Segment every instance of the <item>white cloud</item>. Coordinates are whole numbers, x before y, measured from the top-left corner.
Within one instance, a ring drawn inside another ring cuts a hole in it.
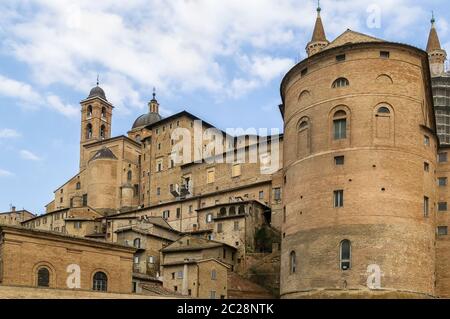
[[[15,130],[14,129],[10,129],[6,128],[4,129],[0,129],[0,139],[5,138],[3,139],[10,138],[16,138],[21,136],[21,134]]]
[[[132,108],[144,108],[154,86],[170,95],[200,89],[212,94],[229,96],[229,92],[242,85],[242,92],[248,92],[265,86],[299,56],[304,57],[304,47],[310,38],[314,22],[316,1],[277,0],[229,0],[220,2],[208,0],[130,0],[125,2],[80,0],[75,5],[73,0],[17,0],[21,5],[11,5],[6,1],[0,2],[2,23],[0,34],[4,39],[1,49],[29,66],[32,71],[33,81],[44,88],[56,83],[76,90],[81,94],[87,94],[95,82],[97,72],[101,73],[101,84],[118,111],[126,113]],[[342,0],[338,1],[324,0],[322,13],[326,31],[330,40],[349,27],[359,31],[366,31],[367,7],[375,2],[381,9],[381,26],[384,34],[394,37],[388,40],[401,40],[408,36],[415,36],[416,29],[410,27],[420,21],[426,26],[430,14],[418,5],[416,0]],[[67,115],[76,114],[71,106],[61,106],[60,101],[52,100],[51,107]],[[280,50],[284,52],[296,52],[295,56],[274,56],[273,52]],[[249,67],[237,60],[238,56],[248,56],[250,63]],[[33,95],[31,87],[24,87],[28,96]],[[447,26],[441,22],[443,30]]]
[[[30,85],[26,83],[11,79],[0,74],[0,95],[18,100],[20,104],[28,108],[35,109],[42,107],[47,107],[56,111],[67,117],[72,117],[79,114],[79,107],[64,104],[58,96],[48,93],[41,94]]]
[[[11,172],[3,169],[0,169],[0,178],[3,177],[9,177],[15,175]]]
[[[41,158],[30,151],[28,150],[21,150],[20,153],[21,158],[25,160],[35,161],[39,161],[43,160]]]

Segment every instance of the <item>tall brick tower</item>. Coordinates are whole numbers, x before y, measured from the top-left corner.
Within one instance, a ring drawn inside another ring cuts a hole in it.
[[[81,106],[81,126],[80,149],[80,169],[84,169],[88,160],[84,151],[84,145],[111,138],[111,126],[113,106],[107,99],[104,90],[99,85],[97,80],[97,86],[92,89],[88,97],[84,100],[80,102]]]

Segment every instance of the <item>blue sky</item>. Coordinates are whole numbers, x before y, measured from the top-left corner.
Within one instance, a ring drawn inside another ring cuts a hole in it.
[[[282,122],[278,111],[280,82],[284,74],[297,62],[305,57],[305,47],[310,38],[316,14],[317,1],[301,0],[130,0],[125,1],[107,0],[15,0],[0,3],[0,211],[8,211],[10,204],[41,214],[52,197],[52,192],[77,172],[79,156],[79,103],[95,84],[97,73],[109,99],[115,106],[113,121],[113,135],[127,134],[135,118],[146,112],[153,86],[157,87],[163,117],[185,109],[220,128],[282,128]],[[429,31],[431,11],[435,11],[439,36],[444,47],[450,51],[450,15],[447,1],[379,0],[321,0],[322,15],[328,39],[333,39],[348,28],[393,41],[425,48]],[[378,11],[380,19],[379,29],[366,22]]]

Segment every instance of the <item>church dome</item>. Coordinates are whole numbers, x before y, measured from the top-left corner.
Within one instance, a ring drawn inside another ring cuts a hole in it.
[[[136,119],[136,120],[133,125],[132,129],[133,129],[146,126],[151,125],[162,120],[162,117],[157,113],[149,113],[142,115]]]
[[[106,96],[104,91],[101,87],[97,86],[96,85],[90,92],[88,99],[90,98],[99,97],[107,101]]]

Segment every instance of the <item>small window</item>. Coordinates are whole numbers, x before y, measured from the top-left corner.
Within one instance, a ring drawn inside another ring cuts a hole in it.
[[[233,206],[232,205],[229,209],[228,215],[231,216],[235,216],[236,214],[236,208]]]
[[[430,168],[430,167],[429,163],[425,162],[424,163],[424,170],[425,172],[429,172]]]
[[[148,259],[148,263],[150,264],[154,264],[155,263],[155,259],[154,256],[149,256]]]
[[[290,254],[290,273],[292,274],[296,273],[297,262],[296,258],[296,254],[293,250]]]
[[[340,245],[340,268],[345,271],[351,269],[351,242],[348,240],[343,240]]]
[[[390,52],[388,51],[381,51],[380,53],[380,57],[385,59],[389,59],[390,57]]]
[[[274,200],[277,201],[281,201],[281,188],[274,188]]]
[[[438,231],[438,236],[447,236],[448,234],[448,227],[446,226],[438,226],[437,233]]]
[[[218,233],[222,233],[223,231],[223,224],[222,223],[218,223],[217,226],[217,231]]]
[[[441,177],[439,178],[438,179],[438,185],[441,187],[447,186],[448,179],[445,177]]]
[[[345,78],[339,78],[333,82],[332,88],[339,88],[348,87],[350,85],[348,80]]]
[[[430,137],[426,135],[424,135],[424,145],[426,146],[430,146]]]
[[[340,208],[344,206],[344,191],[342,190],[338,190],[334,191],[334,207],[336,208]]]
[[[130,171],[128,171],[127,176],[127,180],[130,181],[132,180],[132,172]]]
[[[213,214],[209,213],[208,215],[207,213],[206,219],[206,223],[212,223],[213,219]]]
[[[262,200],[264,199],[264,191],[260,191],[259,194],[259,199]]]
[[[133,246],[136,248],[141,248],[141,242],[140,238],[136,238],[135,240],[134,238]]]
[[[448,206],[447,202],[439,202],[438,205],[438,210],[441,212],[446,212],[448,210]]]
[[[337,166],[341,166],[344,165],[345,161],[345,157],[343,156],[338,156],[334,158],[335,162],[336,167]]]
[[[171,211],[167,210],[163,212],[163,219],[168,220],[170,217],[170,212]]]
[[[50,278],[50,274],[49,270],[45,267],[40,267],[37,274],[38,275],[37,282],[37,286],[40,287],[49,287]]]
[[[308,71],[308,68],[305,68],[301,70],[301,75],[302,77],[306,75],[307,75]]]
[[[92,117],[92,112],[93,114],[92,108],[91,104],[90,106],[89,104],[87,111],[87,117],[90,118]]]
[[[423,212],[424,210],[424,217],[428,217],[429,215],[429,199],[428,197],[424,197]]]
[[[336,61],[339,62],[345,61],[346,59],[346,55],[344,54],[340,54],[342,55],[337,55],[336,57]]]
[[[216,299],[216,292],[214,291],[210,291],[210,299]]]
[[[107,290],[107,284],[108,280],[106,274],[102,272],[98,272],[94,275],[93,280],[93,290],[96,291],[101,291],[106,292]]]
[[[217,280],[217,274],[216,270],[213,269],[211,272],[211,280]]]
[[[215,182],[215,169],[211,169],[207,170],[207,184],[210,184]]]
[[[79,190],[81,189],[81,184],[82,183],[78,182],[76,184],[76,189]]]
[[[438,162],[440,163],[444,163],[448,162],[448,153],[446,152],[441,152],[443,153],[439,153],[438,156]]]
[[[347,114],[346,112],[341,110],[342,111],[337,111],[334,115],[333,125],[334,133],[334,140],[339,140],[348,138],[347,137]]]
[[[234,231],[239,231],[239,221],[235,221],[234,224]]]

